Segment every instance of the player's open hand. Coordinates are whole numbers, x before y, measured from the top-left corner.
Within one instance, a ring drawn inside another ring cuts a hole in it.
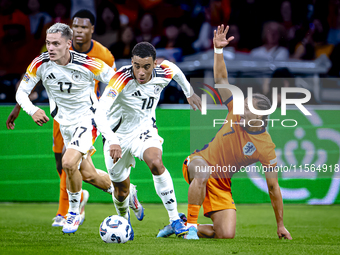
[[[196,105],[197,107],[201,112],[201,106],[202,104],[201,99],[198,95],[194,93],[191,97],[187,98],[187,100],[190,105],[193,109],[194,110],[196,111]]]
[[[292,240],[292,238],[290,234],[287,229],[283,226],[284,227],[278,227],[277,232],[279,239],[285,238],[284,239]]]
[[[41,126],[48,121],[49,121],[49,119],[45,113],[45,111],[41,109],[38,110],[34,113],[32,117],[34,121],[37,125]]]
[[[9,129],[13,130],[15,126],[15,123],[14,122],[18,116],[20,112],[21,107],[19,106],[21,105],[16,104],[16,105],[8,117],[7,121],[6,122],[7,129]]]
[[[214,30],[214,36],[213,41],[215,49],[216,48],[221,48],[226,47],[229,43],[231,41],[234,39],[234,36],[232,36],[227,39],[226,38],[227,33],[229,29],[229,26],[226,26],[225,30],[223,24],[219,26],[218,25],[217,30]]]
[[[116,144],[112,144],[111,146],[110,144],[110,155],[112,158],[114,163],[116,163],[122,156],[122,151],[120,145]]]

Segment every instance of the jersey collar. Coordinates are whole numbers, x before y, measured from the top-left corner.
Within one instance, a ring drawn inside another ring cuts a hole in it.
[[[91,44],[89,50],[85,52],[80,52],[76,50],[73,44],[73,40],[72,43],[72,48],[75,52],[85,54],[87,54],[92,50],[93,46],[93,40],[91,40]]]

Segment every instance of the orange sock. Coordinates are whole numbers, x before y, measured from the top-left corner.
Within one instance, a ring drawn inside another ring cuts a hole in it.
[[[62,169],[62,173],[60,177],[60,190],[59,203],[59,207],[57,213],[65,217],[68,211],[69,204],[68,195],[66,189],[66,174]]]
[[[202,206],[198,205],[188,204],[188,210],[187,219],[187,223],[192,224],[197,224],[198,217],[200,208]]]

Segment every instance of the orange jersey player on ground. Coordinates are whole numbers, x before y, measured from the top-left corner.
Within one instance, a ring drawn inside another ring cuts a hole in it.
[[[186,169],[190,162],[196,159],[204,159],[209,167],[203,166],[194,170],[199,171],[211,171],[210,179],[208,180],[208,184],[222,186],[224,191],[228,192],[228,195],[216,201],[212,198],[213,194],[208,193],[203,203],[204,207],[204,215],[208,217],[210,212],[225,209],[225,203],[229,204],[230,209],[236,209],[233,201],[231,197],[231,178],[233,174],[243,167],[250,165],[259,161],[268,169],[275,169],[276,163],[275,146],[268,132],[263,128],[259,131],[251,132],[241,125],[246,121],[239,115],[233,115],[233,98],[232,96],[225,102],[229,111],[224,125],[220,129],[210,143],[205,145],[201,150],[197,150],[185,160],[183,174],[188,182],[188,173]],[[254,97],[257,100],[263,100],[259,96],[255,94]],[[233,126],[229,125],[233,122]],[[241,123],[240,125],[234,123]],[[221,200],[226,199],[226,201]]]
[[[242,168],[259,161],[264,167],[270,197],[276,217],[278,238],[292,239],[290,234],[283,225],[283,202],[277,178],[277,172],[273,171],[277,163],[274,143],[263,125],[268,116],[257,115],[249,111],[246,98],[243,116],[233,114],[233,97],[230,90],[222,87],[219,91],[229,111],[225,123],[211,141],[200,150],[197,150],[186,159],[183,166],[183,174],[186,181],[190,184],[188,194],[188,213],[187,224],[189,231],[184,239],[214,238],[234,238],[236,225],[236,209],[231,192],[231,178],[234,173]],[[214,44],[215,48],[214,61],[214,76],[216,84],[228,84],[228,76],[222,50],[234,37],[226,38],[228,29],[221,25],[214,33]],[[260,94],[254,94],[252,99],[254,107],[259,110],[267,110],[271,108],[271,104],[268,98]],[[213,225],[196,225],[201,204],[204,209],[204,215],[212,219]]]

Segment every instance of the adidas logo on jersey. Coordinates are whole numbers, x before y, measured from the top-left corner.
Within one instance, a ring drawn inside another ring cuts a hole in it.
[[[55,77],[53,73],[51,73],[45,78],[48,79],[55,79]]]
[[[72,141],[71,145],[79,146],[79,141],[77,140],[73,142]]]
[[[138,90],[131,95],[133,96],[141,96],[141,92]]]

